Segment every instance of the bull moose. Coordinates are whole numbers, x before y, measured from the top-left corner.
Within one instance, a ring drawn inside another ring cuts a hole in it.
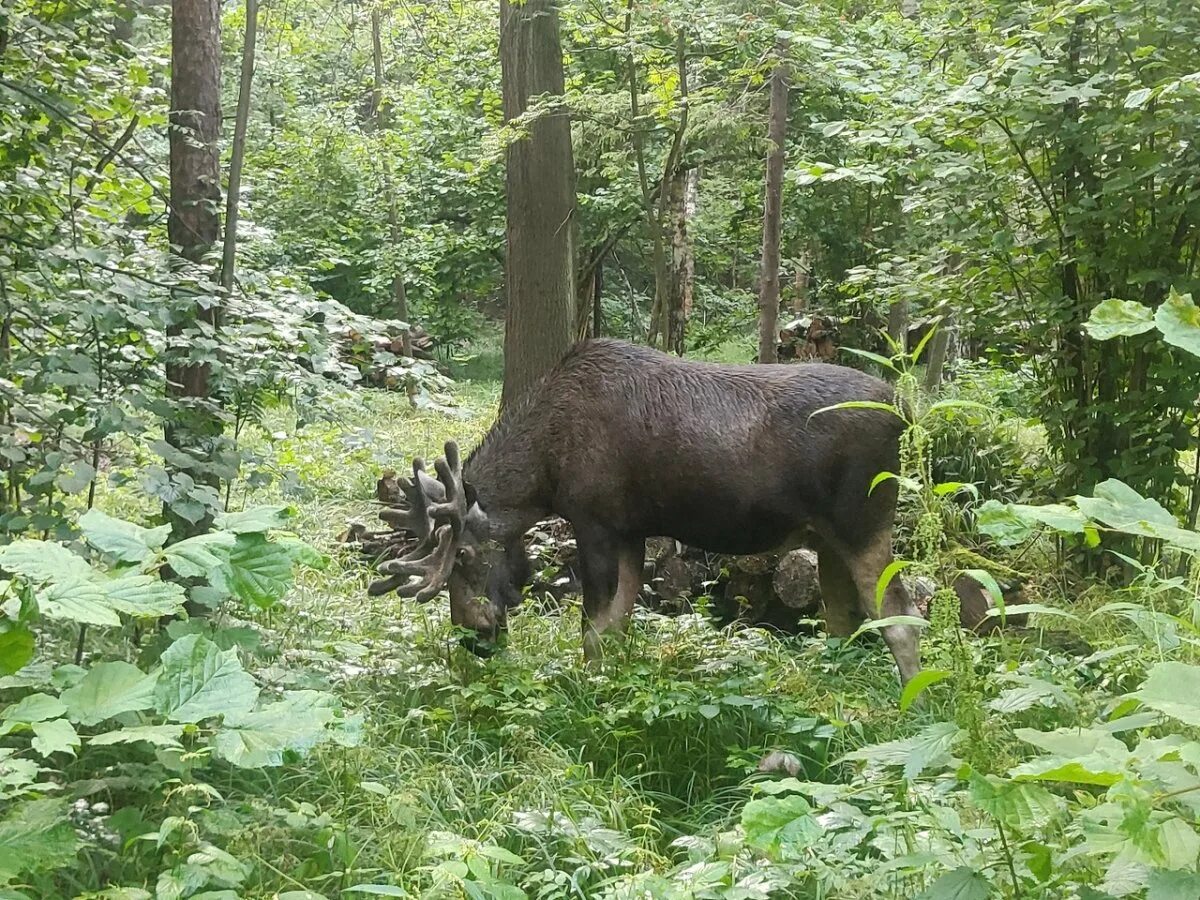
[[[503,409],[494,426],[463,463],[452,441],[435,464],[436,479],[414,460],[414,478],[400,482],[404,501],[380,514],[393,528],[419,538],[415,550],[378,566],[385,577],[369,586],[372,595],[392,591],[424,603],[447,587],[453,622],[474,632],[466,644],[482,656],[493,651],[531,573],[523,536],[538,520],[557,514],[570,522],[576,535],[583,597],[583,649],[588,660],[602,655],[602,635],[624,632],[642,583],[646,538],[663,535],[704,550],[736,555],[777,551],[810,542],[818,551],[821,586],[830,632],[843,633],[864,615],[874,617],[876,584],[892,557],[892,530],[898,490],[893,479],[870,488],[877,473],[897,470],[902,420],[890,412],[865,405],[826,409],[858,401],[891,403],[895,393],[887,383],[855,369],[831,364],[724,365],[686,360],[615,340],[595,339],[577,344],[523,399]],[[917,631],[898,623],[881,630],[905,682],[919,670]],[[891,579],[884,596],[882,615],[918,614],[899,579]]]

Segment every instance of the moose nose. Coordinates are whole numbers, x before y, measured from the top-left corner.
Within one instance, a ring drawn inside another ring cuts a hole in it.
[[[494,632],[480,632],[474,635],[463,636],[460,641],[460,646],[482,659],[489,659],[502,649],[502,643],[496,639]]]

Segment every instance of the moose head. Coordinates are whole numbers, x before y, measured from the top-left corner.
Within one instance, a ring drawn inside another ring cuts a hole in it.
[[[514,569],[502,548],[491,539],[489,521],[472,486],[464,480],[459,450],[455,441],[444,444],[444,455],[434,462],[437,478],[429,475],[421,458],[413,460],[413,478],[397,478],[400,498],[379,516],[396,531],[416,539],[416,545],[404,555],[381,563],[378,571],[386,577],[370,584],[369,592],[372,596],[394,591],[401,597],[411,597],[418,603],[426,603],[444,589],[449,593],[452,623],[475,633],[463,639],[463,645],[481,657],[493,654],[506,630],[508,610],[521,602],[521,593]]]

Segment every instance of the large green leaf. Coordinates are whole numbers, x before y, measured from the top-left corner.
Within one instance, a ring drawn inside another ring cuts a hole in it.
[[[87,579],[92,577],[93,570],[86,561],[60,544],[46,541],[23,539],[0,547],[0,569],[39,583],[72,578]]]
[[[1180,294],[1172,289],[1167,300],[1159,306],[1155,313],[1155,323],[1163,335],[1165,341],[1200,358],[1200,309],[1194,302],[1191,294]]]
[[[1050,754],[1016,766],[1010,773],[1015,779],[1090,784],[1105,786],[1114,784],[1122,779],[1126,762],[1131,755],[1123,743],[1108,732],[1096,729],[1067,728],[1045,732],[1025,728],[1015,729],[1014,734],[1020,739],[1038,747]]]
[[[950,762],[950,750],[964,732],[953,722],[934,723],[910,738],[869,745],[846,754],[844,760],[864,760],[873,765],[902,766],[906,778],[913,779],[927,768],[944,766]]]
[[[1200,896],[1200,876],[1190,871],[1170,871],[1157,869],[1150,872],[1146,900],[1194,900]]]
[[[927,890],[920,894],[917,900],[986,900],[992,893],[990,882],[981,874],[970,867],[962,866],[939,877]]]
[[[970,779],[971,797],[976,806],[1006,826],[1016,829],[1018,833],[1025,834],[1049,824],[1063,808],[1063,802],[1048,791],[1038,785],[1025,782],[1005,781],[994,776],[984,777],[973,772]]]
[[[102,585],[95,581],[72,577],[54,582],[39,591],[36,596],[39,609],[45,617],[101,626],[117,626],[121,624],[119,616],[110,604],[107,593]]]
[[[15,806],[0,824],[0,884],[8,883],[20,874],[56,869],[74,862],[78,841],[74,828],[67,819],[67,806],[63,801],[50,799],[23,802]]]
[[[252,677],[243,670],[235,648],[223,652],[216,644],[194,633],[175,641],[162,655],[162,668],[155,689],[155,704],[158,711],[174,722],[194,723],[211,717],[244,713],[252,709],[257,701],[259,690]]]
[[[142,563],[164,544],[170,533],[170,525],[149,529],[112,517],[94,508],[80,517],[79,526],[89,544],[121,562]]]
[[[184,578],[207,577],[224,565],[228,550],[234,546],[236,539],[235,535],[225,532],[212,532],[192,537],[167,547],[164,551],[166,561],[173,571]]]
[[[1152,330],[1155,326],[1153,310],[1139,302],[1108,299],[1096,306],[1084,326],[1090,336],[1097,340],[1107,340],[1123,336],[1133,336]]]
[[[74,756],[80,744],[80,739],[71,723],[65,719],[60,718],[32,724],[31,728],[34,734],[31,744],[33,750],[42,756],[47,757],[56,752],[64,752]]]
[[[285,597],[293,582],[293,568],[292,555],[287,548],[268,540],[263,534],[247,533],[239,536],[226,561],[224,587],[233,595],[246,602],[262,608],[267,608]]]
[[[118,611],[137,618],[154,618],[177,615],[183,610],[186,594],[183,587],[172,582],[165,582],[155,576],[133,573],[102,582],[109,605]]]
[[[252,712],[227,716],[223,727],[214,738],[215,754],[233,764],[246,769],[282,765],[284,751],[305,752],[326,737],[326,726],[336,718],[338,713],[335,698],[317,691],[303,691],[291,694],[285,699]]]
[[[122,661],[101,662],[92,667],[80,683],[62,693],[61,698],[66,705],[70,720],[83,725],[92,725],[126,712],[150,709],[154,704],[154,691],[157,675],[147,675],[135,666]]]
[[[824,830],[812,815],[812,807],[804,798],[796,794],[779,797],[768,797],[752,800],[743,808],[741,820],[748,845],[771,854],[776,854],[802,850],[823,836]]]
[[[63,702],[58,698],[42,693],[33,693],[10,705],[0,712],[0,721],[26,724],[44,721],[59,717],[66,713],[67,709]]]
[[[35,645],[34,634],[23,624],[5,621],[0,622],[0,648],[0,676],[10,675],[22,669],[33,657]]]
[[[126,743],[146,742],[158,747],[172,748],[181,746],[180,740],[185,727],[181,725],[146,725],[144,726],[129,726],[113,731],[94,736],[88,739],[91,745],[102,746]]]
[[[1178,528],[1178,522],[1172,514],[1153,499],[1143,497],[1135,490],[1117,479],[1109,479],[1096,486],[1093,498],[1078,496],[1073,498],[1082,513],[1091,518],[1113,528],[1128,530],[1135,525]],[[1146,533],[1154,537],[1153,531],[1147,528]]]
[[[295,516],[295,508],[288,506],[265,506],[234,513],[226,513],[217,516],[215,524],[219,529],[237,534],[250,533],[259,533],[284,527],[289,519]]]
[[[1200,667],[1175,661],[1159,662],[1152,667],[1145,682],[1134,695],[1144,704],[1186,724],[1196,726],[1200,725]]]

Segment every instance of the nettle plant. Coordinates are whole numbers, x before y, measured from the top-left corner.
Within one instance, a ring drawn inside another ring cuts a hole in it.
[[[235,629],[218,629],[203,620],[176,620],[165,629],[165,649],[155,657],[154,641],[135,664],[132,646],[121,641],[162,618],[183,616],[188,595],[178,579],[188,579],[191,600],[215,608],[228,602],[266,610],[285,598],[297,568],[323,566],[324,558],[284,530],[291,509],[273,506],[220,516],[214,531],[164,547],[170,527],[145,528],[92,509],[77,521],[83,539],[75,545],[23,538],[0,548],[0,690],[12,700],[0,709],[0,799],[9,812],[0,820],[0,895],[25,897],[2,889],[18,878],[73,865],[80,850],[124,852],[119,840],[89,808],[64,799],[82,782],[122,770],[157,771],[166,795],[217,796],[200,774],[221,765],[252,769],[277,766],[325,741],[354,744],[360,720],[345,713],[335,695],[315,690],[273,692],[242,667]],[[249,874],[246,866],[205,841],[185,817],[168,817],[149,838],[172,856],[159,877],[158,896],[186,897],[206,886],[233,887]],[[90,657],[84,651],[96,630],[105,653]],[[168,568],[177,580],[164,580]]]

